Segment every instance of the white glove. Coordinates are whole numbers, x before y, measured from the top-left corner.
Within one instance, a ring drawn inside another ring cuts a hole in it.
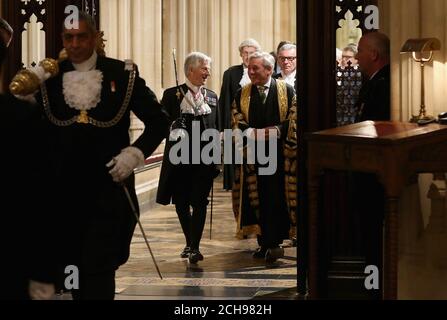
[[[13,79],[11,85],[15,88],[10,90],[14,95],[18,99],[36,104],[36,99],[35,101],[34,95],[39,89],[39,85],[46,81],[51,77],[51,73],[45,71],[44,67],[39,65],[34,67],[28,68],[26,71],[30,72],[35,75],[38,79],[38,83],[27,83],[30,81],[24,81],[30,86],[24,86],[20,90],[17,85],[22,82],[18,76],[21,72],[25,72],[25,70],[20,71]]]
[[[131,175],[134,169],[143,166],[145,158],[143,152],[139,149],[135,147],[128,147],[123,149],[120,154],[114,157],[110,162],[106,164],[106,167],[112,168],[109,172],[115,182],[121,182]]]
[[[32,71],[38,77],[40,81],[40,83],[42,83],[47,80],[51,77],[51,73],[45,71],[43,67],[39,65],[37,65],[37,66],[29,68],[28,70]]]
[[[55,293],[55,289],[54,284],[44,283],[31,280],[30,279],[29,288],[29,294],[32,300],[49,300],[53,298]]]

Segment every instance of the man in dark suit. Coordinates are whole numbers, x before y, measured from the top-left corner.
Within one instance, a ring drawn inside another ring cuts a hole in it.
[[[373,32],[364,35],[359,41],[358,50],[356,57],[359,67],[366,79],[366,81],[360,91],[357,106],[358,113],[357,122],[368,120],[390,120],[390,67],[389,63],[390,59],[390,40],[385,34],[378,32]]]
[[[281,69],[281,72],[274,75],[274,78],[284,80],[288,84],[295,88],[296,74],[297,61],[296,60],[297,56],[296,55],[296,45],[291,43],[287,43],[278,49],[277,58],[278,63]]]
[[[9,94],[0,94],[0,130],[1,144],[4,154],[0,159],[0,166],[3,170],[2,179],[3,188],[0,194],[0,202],[2,206],[0,228],[0,250],[2,258],[0,265],[1,283],[0,300],[6,300],[51,299],[54,293],[55,270],[52,261],[53,252],[51,235],[53,219],[44,208],[45,203],[48,199],[46,195],[44,160],[41,154],[43,145],[40,134],[38,107],[19,100]],[[13,31],[6,21],[0,18],[0,69],[7,54],[7,48],[12,38]]]
[[[93,17],[80,12],[78,29],[63,29],[62,38],[69,59],[59,62],[60,73],[44,82],[37,100],[43,107],[48,133],[52,174],[49,178],[53,187],[48,192],[52,195],[54,208],[59,214],[59,229],[54,239],[62,243],[59,266],[62,274],[67,266],[76,266],[79,270],[79,288],[74,287],[72,291],[74,299],[113,299],[115,291],[115,271],[128,260],[130,244],[136,222],[124,188],[128,189],[131,199],[138,208],[134,184],[134,168],[144,165],[144,161],[157,147],[166,135],[168,128],[167,118],[153,93],[146,85],[132,62],[124,62],[96,55],[97,30]],[[144,133],[131,145],[129,137],[130,117],[131,110],[145,125]]]
[[[243,86],[249,83],[250,79],[248,75],[248,59],[249,55],[261,49],[259,43],[253,39],[246,39],[239,46],[239,52],[242,59],[242,64],[233,66],[228,69],[224,72],[219,102],[220,116],[220,130],[231,129],[231,106],[236,92]],[[223,186],[225,190],[231,190],[234,178],[234,169],[232,164],[225,164],[223,172],[224,178]]]
[[[170,122],[173,123],[172,129],[184,129],[189,137],[189,155],[183,164],[174,165],[170,153],[172,146],[176,143],[168,138],[163,160],[157,196],[157,202],[164,205],[175,203],[176,210],[186,241],[186,246],[181,254],[181,258],[189,258],[189,263],[196,263],[204,258],[200,250],[200,243],[206,218],[206,211],[208,203],[208,197],[214,179],[218,173],[215,164],[205,164],[202,158],[195,162],[191,161],[195,155],[200,154],[204,144],[202,142],[200,150],[196,150],[191,146],[195,143],[194,139],[200,139],[202,132],[207,129],[218,129],[218,98],[214,92],[204,87],[206,81],[210,74],[211,59],[203,53],[193,52],[186,57],[184,67],[186,82],[180,86],[167,89],[164,93],[162,100],[163,106],[169,115]],[[193,135],[194,125],[201,134],[197,137]],[[211,142],[221,144],[218,136],[216,141]]]
[[[249,58],[249,75],[252,83],[245,86],[236,94],[233,104],[233,130],[239,129],[246,132],[249,138],[260,144],[265,144],[264,150],[268,150],[269,154],[276,154],[276,159],[272,159],[276,165],[276,171],[268,175],[260,174],[260,169],[268,166],[262,164],[256,159],[254,164],[246,163],[236,167],[233,194],[233,207],[238,225],[238,238],[254,234],[258,236],[259,249],[254,253],[254,258],[263,258],[268,262],[273,262],[284,255],[284,251],[279,246],[284,240],[296,236],[296,142],[296,98],[293,88],[282,80],[273,79],[274,58],[266,52],[255,52]],[[270,150],[269,139],[278,139],[276,153]],[[260,146],[256,145],[257,151]]]
[[[361,71],[366,79],[360,91],[356,106],[358,111],[357,122],[369,120],[378,121],[391,121],[390,110],[390,40],[385,34],[378,32],[373,32],[364,35],[360,40],[356,57]],[[375,265],[382,271],[382,237],[383,219],[385,207],[385,193],[375,174],[363,173],[352,173],[352,194],[353,207],[361,225],[362,242],[360,246],[364,249],[365,265]],[[375,298],[380,299],[380,290],[372,294]]]

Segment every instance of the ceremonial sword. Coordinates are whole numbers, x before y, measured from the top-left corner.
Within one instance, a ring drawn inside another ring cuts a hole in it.
[[[214,190],[214,179],[212,183],[211,194],[211,204],[210,221],[210,241],[212,238],[212,231],[213,215],[213,206]]]

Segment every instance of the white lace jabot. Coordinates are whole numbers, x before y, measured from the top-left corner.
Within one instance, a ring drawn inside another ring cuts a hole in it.
[[[192,114],[196,116],[211,114],[211,109],[207,103],[205,102],[205,98],[203,93],[205,89],[201,87],[194,86],[188,79],[186,83],[189,88],[185,94],[180,106],[181,112],[183,114]]]
[[[239,83],[241,87],[243,87],[248,84],[252,82],[251,81],[248,75],[248,67],[247,69],[244,65],[243,69],[244,67],[243,75]]]
[[[63,76],[63,91],[65,102],[72,108],[81,111],[86,111],[95,108],[101,100],[101,95],[103,75],[100,70],[95,70],[98,56],[95,51],[88,60],[78,64],[72,63],[76,71],[66,72]]]
[[[63,75],[63,92],[65,101],[70,107],[80,111],[86,111],[95,108],[101,99],[101,95],[103,75],[101,71],[97,70],[83,72],[75,71],[68,72]]]

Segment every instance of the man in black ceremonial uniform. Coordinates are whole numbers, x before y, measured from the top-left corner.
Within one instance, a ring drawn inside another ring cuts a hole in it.
[[[168,136],[161,172],[157,196],[157,202],[164,205],[174,203],[186,241],[186,246],[181,254],[181,258],[189,258],[189,263],[196,263],[204,258],[200,250],[200,243],[206,218],[206,213],[208,202],[208,198],[214,178],[219,174],[215,164],[205,164],[201,157],[197,163],[192,163],[193,153],[198,156],[198,152],[202,150],[204,143],[201,143],[200,150],[195,151],[192,146],[201,135],[205,129],[218,129],[218,97],[214,92],[204,87],[206,81],[210,74],[211,59],[203,53],[197,52],[192,52],[185,58],[184,70],[187,81],[180,86],[167,89],[164,93],[162,100],[163,106],[169,115],[173,130],[182,128],[189,138],[189,155],[186,163],[175,165],[170,157],[170,151],[175,141],[170,141]],[[196,126],[199,136],[193,136],[193,126]],[[212,143],[221,144],[218,136]],[[175,130],[170,132],[175,135]]]
[[[146,85],[132,62],[123,62],[98,55],[95,50],[97,45],[97,31],[93,18],[84,13],[79,13],[79,28],[64,29],[62,36],[68,59],[59,63],[59,74],[45,81],[36,99],[42,106],[47,126],[52,173],[49,178],[53,187],[48,191],[52,198],[52,207],[57,213],[59,226],[55,240],[61,243],[59,267],[62,274],[67,266],[76,266],[80,272],[79,288],[74,287],[72,291],[74,299],[113,299],[115,291],[115,271],[128,260],[130,244],[136,222],[123,186],[126,186],[136,207],[138,208],[134,184],[134,169],[144,165],[144,161],[157,147],[166,135],[168,128],[167,118],[154,94]],[[141,136],[131,146],[129,137],[130,117],[131,110],[146,126]]]

